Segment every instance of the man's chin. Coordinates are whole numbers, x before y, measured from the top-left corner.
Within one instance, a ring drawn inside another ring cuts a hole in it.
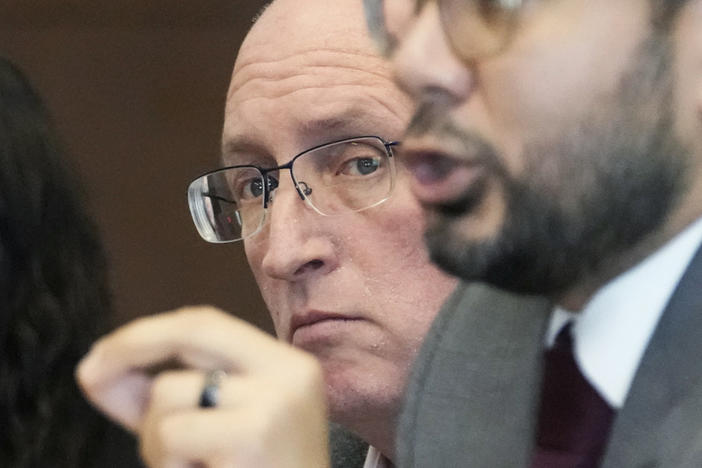
[[[475,243],[468,240],[460,230],[460,225],[464,223],[462,218],[433,211],[427,218],[427,228],[425,234],[425,241],[431,261],[448,273],[466,280],[475,280],[475,271],[465,262],[470,261],[466,252],[475,250]],[[474,264],[471,260],[470,265]]]
[[[326,366],[322,363],[331,419],[341,424],[345,424],[354,419],[361,418],[369,418],[372,407],[376,412],[381,408],[386,411],[389,404],[400,400],[404,386],[404,381],[401,375],[396,375],[391,371],[376,369],[362,368],[358,366]]]
[[[329,415],[331,421],[358,432],[362,432],[369,424],[375,426],[396,414],[401,406],[402,398],[402,391],[393,392],[377,387],[357,385],[357,384],[348,385],[344,388],[333,386],[327,388]]]

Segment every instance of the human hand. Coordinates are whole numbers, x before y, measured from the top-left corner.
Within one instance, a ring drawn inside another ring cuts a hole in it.
[[[151,467],[188,467],[323,468],[329,466],[326,404],[322,374],[315,357],[277,341],[249,324],[210,307],[189,307],[172,312],[137,320],[100,339],[79,365],[76,377],[88,399],[108,416],[139,436],[142,458]],[[206,373],[217,369],[228,372],[219,387],[217,407],[201,409],[198,404]]]

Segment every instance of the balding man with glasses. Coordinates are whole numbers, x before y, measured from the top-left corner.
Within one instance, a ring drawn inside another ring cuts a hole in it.
[[[465,288],[466,298],[454,302],[440,315],[415,368],[400,431],[398,458],[401,467],[452,466],[557,468],[702,467],[702,146],[702,2],[698,0],[427,1],[365,0],[371,31],[381,48],[393,58],[399,82],[420,104],[403,141],[403,158],[413,174],[413,191],[429,214],[427,240],[432,256],[442,267],[466,280],[486,283]]]
[[[335,460],[338,466],[379,468],[393,465],[395,428],[409,368],[436,313],[457,282],[430,263],[422,241],[424,222],[421,208],[409,191],[407,172],[394,154],[412,108],[410,100],[393,82],[389,63],[378,55],[368,35],[360,1],[276,0],[259,18],[239,51],[226,103],[221,167],[194,179],[188,189],[188,201],[196,227],[205,241],[216,243],[240,241],[272,317],[279,342],[217,310],[192,308],[137,321],[101,340],[79,369],[79,378],[89,398],[106,413],[139,435],[144,459],[150,466],[263,467],[327,467],[327,417],[361,437],[372,448],[364,450],[359,464]]]

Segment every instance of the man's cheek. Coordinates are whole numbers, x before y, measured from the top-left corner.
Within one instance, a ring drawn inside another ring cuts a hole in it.
[[[285,340],[288,333],[287,331],[287,327],[284,322],[286,321],[281,318],[281,314],[278,312],[270,312],[271,316],[273,322],[276,335],[279,338]]]

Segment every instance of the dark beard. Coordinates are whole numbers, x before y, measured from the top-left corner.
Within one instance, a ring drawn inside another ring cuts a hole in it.
[[[439,220],[428,229],[426,237],[432,259],[447,271],[468,280],[485,281],[498,287],[521,293],[553,295],[568,289],[584,278],[602,271],[604,262],[611,262],[663,225],[684,187],[687,152],[673,135],[671,57],[666,37],[654,32],[643,44],[634,64],[622,79],[616,96],[602,102],[556,138],[528,145],[524,153],[526,165],[522,178],[512,178],[503,170],[487,172],[492,182],[478,184],[458,202],[434,211]],[[458,230],[459,221],[485,197],[486,189],[494,180],[501,187],[507,208],[503,225],[496,237],[476,242],[468,242]],[[485,141],[470,141],[483,147],[483,157],[493,161],[489,166],[495,167],[499,158]],[[463,134],[463,138],[475,139],[474,135]]]

